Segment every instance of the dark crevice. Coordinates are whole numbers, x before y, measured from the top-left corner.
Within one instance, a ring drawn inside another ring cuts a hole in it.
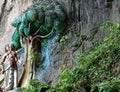
[[[80,4],[79,2],[78,14],[78,21],[80,21]]]
[[[8,12],[12,11],[13,7],[14,6],[10,7],[9,11],[8,9],[7,12]]]
[[[107,4],[106,7],[111,9],[112,7],[112,2],[115,0],[107,0]]]
[[[0,21],[1,21],[4,14],[6,3],[7,5],[7,0],[4,0],[4,2],[1,8],[2,8],[1,11],[0,17]]]

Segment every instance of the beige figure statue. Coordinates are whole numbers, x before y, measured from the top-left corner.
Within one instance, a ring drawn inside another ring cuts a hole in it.
[[[3,73],[9,70],[8,87],[7,85],[6,90],[10,90],[16,88],[17,88],[18,82],[18,73],[17,66],[17,62],[21,65],[22,65],[21,61],[19,57],[19,56],[14,49],[14,47],[11,43],[9,46],[8,44],[6,48],[7,52],[3,55],[1,64],[3,65],[5,61],[7,61],[8,59],[9,65],[4,71],[3,69]]]

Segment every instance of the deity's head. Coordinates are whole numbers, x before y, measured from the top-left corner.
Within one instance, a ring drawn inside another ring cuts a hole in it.
[[[13,44],[9,44],[9,49],[7,49],[11,51],[15,50],[14,45]]]

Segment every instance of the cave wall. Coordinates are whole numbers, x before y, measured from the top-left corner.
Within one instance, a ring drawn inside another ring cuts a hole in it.
[[[65,42],[65,44],[60,45],[60,40],[57,40],[52,52],[51,57],[53,57],[51,61],[51,63],[42,76],[42,80],[51,83],[55,83],[58,79],[62,70],[67,69],[69,69],[75,65],[74,60],[75,62],[75,57],[78,52],[83,52],[87,51],[88,47],[90,47],[93,43],[93,41],[98,39],[102,39],[106,34],[105,32],[100,31],[99,25],[104,21],[102,20],[110,20],[114,22],[120,22],[120,4],[119,0],[51,0],[54,1],[58,1],[63,7],[66,11],[68,18],[68,22],[69,26],[65,29],[60,38],[61,39],[63,35],[66,35],[68,37]],[[0,0],[0,54],[1,56],[4,52],[4,48],[5,44],[10,43],[12,35],[15,29],[11,26],[11,24],[15,18],[16,18],[29,6],[34,3],[38,1],[39,0]],[[42,0],[44,1],[46,0]]]
[[[64,8],[66,10],[69,22],[69,26],[64,31],[61,36],[60,38],[61,40],[62,36],[67,36],[67,39],[65,40],[65,44],[60,45],[60,40],[58,40],[56,41],[56,45],[54,46],[52,55],[50,56],[54,58],[52,58],[50,66],[48,67],[42,76],[42,80],[46,82],[54,84],[59,79],[61,71],[72,68],[75,64],[75,56],[76,56],[78,52],[86,52],[89,47],[94,44],[94,42],[105,37],[107,33],[105,31],[101,31],[100,28],[100,24],[105,21],[110,20],[114,22],[119,22],[120,18],[120,12],[119,10],[120,4],[119,0],[57,0]],[[56,0],[52,0],[54,1]]]

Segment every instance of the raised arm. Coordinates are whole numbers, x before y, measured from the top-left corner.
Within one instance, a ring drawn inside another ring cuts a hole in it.
[[[15,54],[17,61],[21,66],[22,64],[22,60],[21,62],[20,57],[16,51]]]
[[[24,68],[25,64],[26,63],[22,63],[21,59],[20,61],[20,57],[16,51],[15,54],[17,60],[19,64],[19,65],[23,65]]]
[[[5,53],[2,57],[0,64],[3,65],[7,56],[7,53]]]

